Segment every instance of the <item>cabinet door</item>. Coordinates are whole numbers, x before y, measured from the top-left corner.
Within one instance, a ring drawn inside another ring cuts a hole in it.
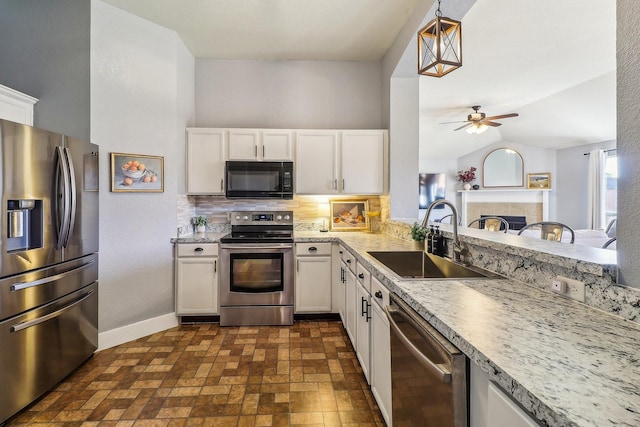
[[[341,136],[341,178],[340,187],[343,194],[382,194],[384,190],[385,169],[384,164],[384,151],[385,131],[342,131]]]
[[[224,194],[224,173],[226,156],[225,143],[225,131],[221,129],[189,128],[187,132],[186,174],[188,194],[204,194],[217,195]]]
[[[373,301],[371,307],[371,358],[370,379],[371,389],[374,396],[387,425],[392,425],[391,417],[392,413],[391,357],[390,340],[390,326],[383,308]]]
[[[231,129],[229,132],[229,160],[258,160],[259,144],[259,133],[257,130],[249,129]]]
[[[331,312],[332,304],[331,279],[331,256],[308,256],[297,258],[295,292],[295,313],[320,313]]]
[[[494,384],[490,382],[488,388],[488,411],[487,409],[488,418],[487,425],[493,427],[536,427],[539,425],[508,396],[503,392]]]
[[[358,308],[356,285],[356,278],[354,273],[349,269],[345,267],[345,298],[346,330],[353,346],[356,347],[357,325],[356,326],[357,318],[359,313]]]
[[[288,130],[264,130],[262,133],[262,147],[258,155],[264,160],[274,161],[287,160],[293,160],[292,145],[292,133]]]
[[[337,132],[333,131],[301,131],[296,133],[296,160],[295,164],[296,170],[296,193],[301,194],[334,194],[338,193],[337,170]]]
[[[176,315],[211,315],[218,314],[218,288],[217,265],[217,257],[177,257],[176,276]]]
[[[356,346],[355,344],[356,353],[366,379],[370,384],[370,308],[371,304],[370,299],[370,295],[359,281],[356,287],[356,310],[357,314],[356,321]]]

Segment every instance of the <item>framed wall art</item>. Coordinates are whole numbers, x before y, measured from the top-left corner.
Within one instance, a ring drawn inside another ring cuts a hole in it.
[[[366,213],[368,209],[368,200],[330,200],[330,208],[331,222],[330,229],[333,231],[361,231],[368,230],[368,222]]]
[[[551,173],[528,173],[527,176],[527,189],[551,189]]]
[[[111,153],[111,192],[164,192],[164,158],[159,156],[119,153]]]

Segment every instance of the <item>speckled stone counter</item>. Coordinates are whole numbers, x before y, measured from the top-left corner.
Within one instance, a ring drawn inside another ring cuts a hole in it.
[[[295,242],[339,241],[379,280],[411,306],[488,374],[490,379],[498,384],[544,425],[555,426],[640,426],[640,324],[612,315],[515,280],[474,279],[421,281],[417,280],[400,280],[387,268],[369,255],[366,251],[395,250],[413,250],[413,243],[387,234],[295,231]],[[176,243],[198,243],[217,242],[224,232],[171,239]],[[590,269],[598,265],[608,268],[596,258],[586,262]],[[569,253],[558,254],[565,259],[566,263],[578,262]],[[497,245],[509,245],[498,238]],[[515,251],[528,249],[515,247]]]

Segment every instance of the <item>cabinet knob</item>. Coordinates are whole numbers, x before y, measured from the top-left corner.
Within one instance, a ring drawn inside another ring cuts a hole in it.
[[[378,292],[377,290],[374,294],[375,297],[379,298],[383,298],[382,292],[378,290]]]
[[[202,252],[205,250],[201,247],[198,247],[193,250],[196,252]]]
[[[347,264],[351,264],[351,259],[347,259],[346,262]]]
[[[363,278],[365,277],[363,273],[361,273],[357,276],[361,279],[365,279]]]
[[[309,246],[308,251],[312,252],[317,251],[317,247],[312,247],[314,246],[310,247]]]

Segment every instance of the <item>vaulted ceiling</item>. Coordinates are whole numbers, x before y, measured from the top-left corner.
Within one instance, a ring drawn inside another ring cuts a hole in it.
[[[515,142],[554,148],[560,148],[616,139],[615,66],[615,2],[608,0],[476,0],[465,17],[450,16],[463,21],[463,67],[440,79],[420,76],[420,149],[433,157],[457,157],[499,141]],[[426,0],[184,0],[104,0],[108,3],[177,32],[196,58],[369,61],[381,59],[418,5]],[[518,112],[520,117],[502,120],[503,126],[490,129],[482,135],[470,135],[463,131],[452,131],[460,125],[439,123],[466,119],[473,105],[480,105],[487,116]],[[441,7],[446,17],[446,1]]]

